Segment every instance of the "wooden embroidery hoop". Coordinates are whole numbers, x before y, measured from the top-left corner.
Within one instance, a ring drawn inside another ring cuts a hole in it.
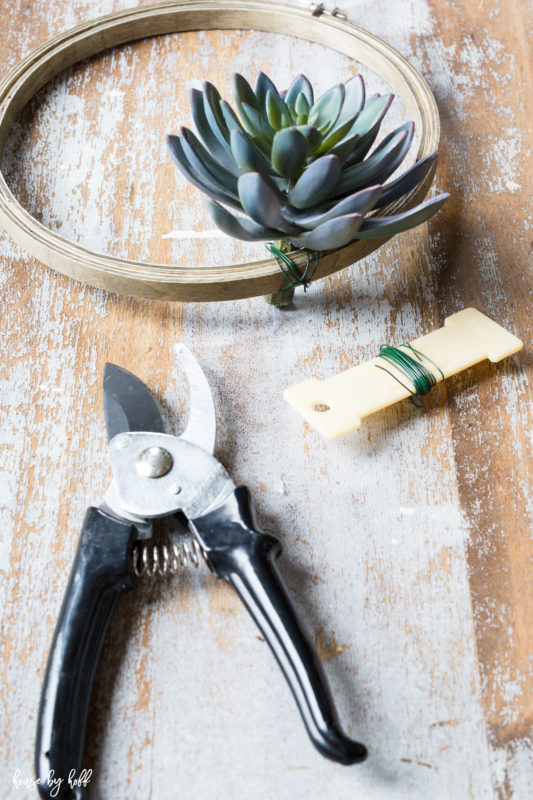
[[[402,55],[384,41],[346,21],[337,9],[329,13],[322,4],[302,8],[254,0],[174,1],[120,11],[80,25],[55,37],[34,51],[17,65],[0,84],[0,158],[13,123],[19,113],[41,87],[68,67],[109,48],[142,38],[166,34],[207,29],[256,30],[290,35],[321,44],[356,59],[383,77],[401,98],[416,126],[420,141],[417,160],[438,149],[440,133],[439,115],[434,97],[426,81]],[[190,269],[141,262],[95,253],[50,231],[30,215],[17,201],[0,172],[0,224],[33,256],[61,273],[96,287],[133,296],[181,301],[204,301],[229,300],[273,293],[285,285],[286,281],[273,258],[247,263]],[[314,279],[329,275],[363,258],[385,242],[387,238],[356,241],[340,249],[321,256]],[[424,181],[406,197],[381,212],[411,208],[425,198],[434,175],[435,166]],[[297,265],[305,260],[305,255],[297,253],[292,256]]]

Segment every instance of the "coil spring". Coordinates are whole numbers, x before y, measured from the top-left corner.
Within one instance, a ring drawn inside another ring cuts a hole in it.
[[[164,544],[152,544],[140,541],[135,543],[133,550],[133,570],[137,577],[147,576],[147,577],[172,575],[183,569],[193,566],[198,569],[202,555],[201,549],[196,539],[169,542],[168,546]]]

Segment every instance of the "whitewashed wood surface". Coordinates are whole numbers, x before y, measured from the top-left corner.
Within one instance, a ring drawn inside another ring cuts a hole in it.
[[[390,41],[424,73],[436,95],[443,121],[442,155],[435,186],[453,193],[443,212],[428,224],[394,239],[365,261],[298,294],[296,308],[281,314],[258,299],[221,304],[174,304],[133,300],[80,286],[32,260],[0,230],[2,469],[0,492],[2,797],[36,797],[36,792],[14,785],[12,776],[31,777],[37,707],[47,654],[86,505],[99,503],[109,477],[102,413],[101,378],[105,360],[129,367],[154,387],[173,421],[187,413],[186,390],[172,354],[179,340],[193,349],[213,384],[220,424],[217,454],[236,479],[253,489],[261,522],[285,542],[282,570],[321,652],[345,728],[370,748],[366,764],[347,768],[327,762],[312,749],[279,668],[232,591],[203,571],[166,581],[144,581],[121,603],[98,674],[87,756],[93,798],[288,800],[293,797],[380,800],[528,798],[533,795],[531,460],[531,132],[527,2],[416,0],[343,3],[349,19]],[[266,69],[280,84],[302,70],[323,88],[354,73],[357,64],[315,45],[269,34],[214,32],[189,34],[128,45],[65,73],[35,99],[14,128],[3,166],[15,195],[46,225],[97,250],[172,263],[244,259],[256,251],[222,239],[163,239],[171,229],[209,230],[200,195],[179,177],[165,150],[164,135],[190,119],[185,92],[206,76],[227,89],[230,72]],[[445,315],[473,304],[524,339],[525,351],[505,364],[479,366],[433,391],[422,413],[406,402],[366,420],[358,433],[327,445],[282,401],[282,388],[314,374],[322,378],[374,355],[380,344],[410,340],[442,325]],[[0,12],[0,70],[7,70],[34,47],[78,22],[135,3],[4,0]],[[366,72],[369,87],[380,89],[378,78]]]

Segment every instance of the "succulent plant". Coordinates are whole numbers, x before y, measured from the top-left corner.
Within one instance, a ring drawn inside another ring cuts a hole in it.
[[[345,83],[333,86],[315,101],[311,82],[303,75],[297,76],[287,91],[279,92],[267,74],[259,73],[254,90],[240,74],[234,74],[232,84],[238,115],[210,82],[203,83],[203,91],[193,89],[190,94],[191,109],[198,135],[183,126],[178,136],[168,136],[169,149],[178,167],[193,184],[208,195],[207,208],[215,224],[228,235],[245,241],[276,239],[288,240],[296,247],[321,251],[339,248],[356,239],[385,237],[418,225],[439,210],[448,195],[442,194],[406,211],[388,216],[377,216],[372,213],[401,198],[419,184],[429,172],[437,153],[425,157],[394,180],[386,183],[407,155],[414,133],[414,122],[407,122],[389,134],[370,152],[393,98],[393,94],[365,96],[364,80],[358,74]]]

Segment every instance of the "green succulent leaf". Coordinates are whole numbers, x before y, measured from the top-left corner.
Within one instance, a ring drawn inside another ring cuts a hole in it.
[[[268,90],[279,96],[279,93],[274,83],[265,73],[259,72],[254,88],[254,92],[260,107],[266,112],[266,101]]]
[[[185,155],[180,137],[169,135],[167,138],[167,142],[170,152],[175,163],[186,178],[195,186],[207,194],[226,204],[238,209],[242,209],[238,198],[225,191],[213,180],[203,174],[198,174]]]
[[[286,93],[285,97],[285,101],[288,106],[296,110],[296,102],[299,95],[303,95],[307,102],[309,110],[313,105],[314,101],[314,94],[312,86],[307,77],[300,73],[293,81]]]
[[[275,131],[270,125],[265,117],[255,109],[246,103],[242,103],[240,110],[241,116],[244,123],[250,134],[258,139],[268,147],[271,146]]]
[[[308,123],[317,128],[322,133],[326,132],[335,125],[343,103],[344,97],[344,84],[337,84],[332,87],[321,96],[313,106],[309,114]]]
[[[250,85],[242,75],[235,73],[232,77],[232,87],[235,101],[240,112],[240,106],[245,103],[253,108],[257,111],[261,111],[261,105]]]
[[[322,251],[336,249],[342,247],[350,242],[355,236],[363,221],[363,217],[359,214],[355,213],[329,220],[319,225],[312,231],[302,234],[297,237],[289,237],[292,243],[300,247],[305,247],[313,250]]]
[[[335,197],[373,183],[383,183],[382,178],[389,166],[403,149],[405,141],[408,137],[408,133],[404,130],[394,135],[387,144],[380,151],[373,154],[366,160],[351,167],[345,168],[335,190]]]
[[[342,107],[338,117],[335,123],[328,131],[323,146],[324,152],[330,150],[337,144],[346,138],[350,138],[355,135],[360,136],[359,132],[353,127],[364,102],[365,94],[364,85],[361,76],[357,75],[344,85],[344,98]]]
[[[372,96],[368,99],[364,107],[357,117],[350,131],[350,134],[358,133],[362,141],[364,136],[371,132],[380,123],[387,112],[394,98],[394,94],[382,95],[378,95]]]
[[[304,171],[289,194],[289,203],[299,209],[310,207],[319,203],[331,194],[338,182],[341,171],[341,165],[339,159],[333,155],[327,155],[319,158],[312,162]]]
[[[365,86],[361,75],[357,74],[347,81],[344,85],[344,98],[341,110],[338,118],[336,122],[336,127],[345,123],[350,120],[354,121],[364,106],[365,102]]]
[[[220,109],[225,122],[229,132],[231,135],[231,131],[238,130],[244,133],[244,128],[231,106],[225,100],[221,100],[220,105]]]
[[[335,126],[323,139],[322,143],[317,151],[317,154],[321,155],[331,150],[336,145],[341,142],[350,131],[352,126],[353,120],[349,120],[339,127]],[[358,134],[349,134],[353,136]]]
[[[296,117],[297,121],[303,120],[307,121],[309,113],[311,107],[306,97],[303,92],[297,96],[296,102],[294,106],[294,110]]]
[[[403,142],[402,146],[397,154],[385,169],[380,175],[379,182],[383,183],[392,175],[402,162],[406,156],[411,145],[415,129],[414,122],[409,121],[398,128],[383,139],[371,155],[373,157],[384,151],[389,144],[399,134],[405,131],[407,135]]]
[[[300,175],[304,166],[308,151],[307,141],[301,132],[295,127],[287,127],[277,132],[273,141],[271,155],[271,160],[273,168],[281,175],[293,179],[297,179]]]
[[[341,141],[330,150],[330,153],[336,155],[343,165],[347,160],[356,147],[357,143],[359,142],[359,138],[358,134],[354,134]]]
[[[385,183],[398,168],[408,153],[414,134],[414,123],[406,123],[385,137],[372,152],[383,119],[393,99],[393,95],[365,97],[364,81],[358,76],[332,87],[315,102],[311,84],[305,76],[299,74],[287,91],[279,91],[267,74],[259,73],[253,89],[241,75],[235,74],[232,79],[236,110],[220,98],[219,92],[210,82],[205,83],[202,91],[192,90],[189,96],[197,134],[183,127],[179,136],[167,137],[173,159],[187,179],[208,196],[209,213],[217,226],[231,236],[248,241],[272,238],[288,238],[296,245],[318,250],[336,249],[357,238],[385,238],[422,222],[438,210],[447,196],[443,195],[404,212],[399,203],[430,175],[437,154],[421,160],[390,183]],[[393,212],[399,204],[401,213],[381,217],[371,213],[384,207]],[[235,209],[247,216],[232,213],[229,209]]]
[[[287,106],[277,92],[273,92],[269,90],[266,96],[266,115],[271,128],[278,131],[293,124],[293,119]]]
[[[414,227],[426,221],[434,214],[438,212],[449,195],[445,193],[421,203],[414,208],[392,216],[376,217],[367,218],[364,223],[358,231],[355,238],[359,239],[366,238],[382,238],[391,236]]]
[[[382,193],[382,187],[378,185],[357,192],[345,198],[331,206],[331,203],[327,204],[330,207],[310,209],[308,212],[295,212],[287,214],[283,208],[283,213],[290,223],[296,224],[308,230],[312,230],[319,225],[328,220],[354,213],[358,213],[362,216],[375,207],[376,202]]]
[[[238,181],[239,198],[245,212],[258,224],[267,227],[281,230],[285,228],[281,215],[281,204],[276,192],[260,173],[249,172],[241,176]]]
[[[235,176],[219,164],[207,151],[193,132],[186,128],[182,128],[180,140],[183,151],[187,159],[198,175],[215,182],[224,192],[228,192],[231,195],[237,197],[237,180]]]
[[[194,122],[198,133],[210,153],[222,163],[224,167],[234,174],[239,174],[235,162],[233,158],[227,149],[227,143],[223,146],[213,131],[206,117],[204,105],[204,97],[202,92],[196,89],[192,89],[189,95],[191,108]]]
[[[380,130],[382,120],[380,120],[367,134],[357,140],[356,146],[350,155],[346,158],[345,167],[352,166],[362,161],[370,150]]]
[[[432,166],[435,161],[437,156],[437,151],[418,161],[408,170],[401,175],[396,180],[384,185],[382,194],[374,206],[376,208],[380,208],[389,204],[397,200],[405,194],[419,185],[424,179],[430,171]]]
[[[212,219],[219,229],[231,237],[246,241],[252,241],[269,239],[284,236],[281,232],[259,225],[250,219],[236,216],[214,200],[207,198],[206,203],[207,209]]]
[[[232,77],[233,90],[236,103],[241,119],[245,127],[260,147],[266,150],[267,146],[271,144],[274,133],[262,111],[259,102],[247,81],[240,74],[234,74]]]
[[[220,108],[221,97],[217,89],[210,82],[204,82],[203,87],[203,95],[205,116],[214,134],[223,148],[229,151],[229,132],[224,117]]]
[[[271,183],[270,177],[272,170],[272,165],[244,132],[236,130],[231,131],[231,151],[241,173],[254,172],[259,172]]]
[[[309,125],[298,125],[297,128],[302,134],[307,141],[308,151],[309,154],[314,154],[321,144],[323,138],[319,131],[314,127]]]

